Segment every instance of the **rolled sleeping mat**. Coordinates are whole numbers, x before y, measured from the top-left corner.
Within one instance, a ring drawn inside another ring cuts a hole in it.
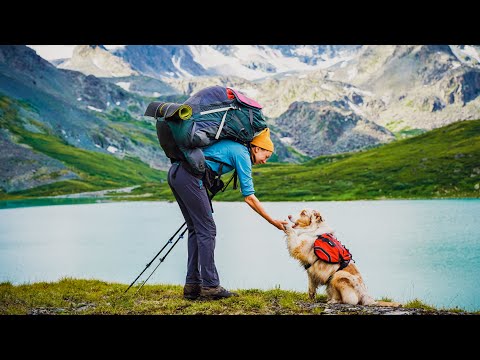
[[[193,111],[191,105],[173,103],[167,102],[151,102],[148,106],[145,112],[144,116],[148,116],[156,118],[163,117],[167,120],[172,119],[178,119],[185,120],[189,119],[192,115]]]

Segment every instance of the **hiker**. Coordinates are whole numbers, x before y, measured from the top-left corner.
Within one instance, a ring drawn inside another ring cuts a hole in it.
[[[168,183],[175,197],[187,224],[188,232],[188,257],[186,281],[184,288],[184,298],[193,300],[198,298],[219,299],[239,295],[223,288],[220,283],[214,259],[214,255],[216,236],[216,225],[213,217],[211,204],[201,176],[192,174],[179,161],[173,163],[168,173]],[[274,150],[269,128],[264,128],[251,142],[249,148],[233,140],[223,139],[208,146],[203,149],[207,166],[219,175],[235,170],[237,171],[241,192],[246,203],[263,218],[282,232],[287,221],[273,219],[265,210],[255,194],[252,178],[252,165],[265,163],[271,156]],[[208,159],[209,157],[221,162],[223,166],[219,163]],[[220,168],[222,174],[218,173]]]

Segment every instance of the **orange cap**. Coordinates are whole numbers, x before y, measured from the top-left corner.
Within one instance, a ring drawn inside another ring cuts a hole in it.
[[[257,136],[255,136],[251,142],[251,144],[272,152],[274,152],[274,145],[270,137],[270,132],[269,128],[266,128],[260,132]]]

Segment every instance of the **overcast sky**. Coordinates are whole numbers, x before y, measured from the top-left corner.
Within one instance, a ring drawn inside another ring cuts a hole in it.
[[[35,50],[39,56],[47,60],[53,60],[58,59],[69,58],[72,56],[73,50],[76,45],[26,45]],[[104,45],[107,49],[111,49],[119,47],[123,47],[125,45]]]

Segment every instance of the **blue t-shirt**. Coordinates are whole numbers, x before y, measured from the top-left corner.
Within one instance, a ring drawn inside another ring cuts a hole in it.
[[[238,175],[238,179],[240,184],[241,192],[244,197],[255,193],[252,176],[252,164],[249,151],[247,147],[235,141],[225,139],[216,142],[213,144],[203,149],[204,157],[211,157],[229,165],[223,165],[222,174],[227,173],[236,169]],[[220,164],[214,161],[206,160],[206,164],[214,171],[218,174]]]

